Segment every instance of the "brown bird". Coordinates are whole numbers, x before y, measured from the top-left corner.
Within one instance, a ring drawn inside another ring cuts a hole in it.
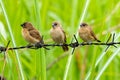
[[[56,21],[52,23],[52,29],[50,30],[50,34],[54,42],[58,44],[65,44],[66,42],[66,36],[64,30],[62,28],[61,24],[58,22]],[[64,51],[68,51],[68,46],[62,46],[62,47]]]
[[[32,24],[30,22],[26,22],[22,24],[21,23],[22,29],[22,35],[27,42],[29,42],[29,44],[35,44],[40,43],[44,44],[44,42],[38,30],[34,28]],[[44,48],[45,48],[45,47],[44,46]]]
[[[85,42],[90,42],[94,41],[101,42],[101,41],[97,39],[94,33],[89,25],[85,23],[82,23],[80,26],[79,31],[79,35],[81,39]]]

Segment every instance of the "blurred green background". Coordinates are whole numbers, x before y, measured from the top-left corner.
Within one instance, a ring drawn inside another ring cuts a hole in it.
[[[51,38],[49,32],[51,28],[51,25],[53,21],[59,21],[62,25],[64,30],[65,30],[67,37],[67,43],[70,43],[74,34],[76,34],[84,9],[85,4],[88,0],[0,0],[1,1],[3,2],[4,6],[3,8],[5,9],[8,17],[9,22],[11,26],[12,34],[14,37],[16,46],[21,46],[29,44],[22,38],[21,31],[21,27],[20,25],[24,22],[28,21],[32,23],[40,32],[44,37],[45,43],[49,44],[50,43],[54,43]],[[39,50],[24,49],[18,50],[21,66],[22,64],[22,74],[24,75],[24,79],[27,80],[42,80],[41,78],[43,73],[47,80],[62,80],[65,74],[64,74],[66,67],[68,56],[69,52],[70,53],[71,49],[70,47],[68,52],[63,52],[63,50],[59,47],[48,47],[52,50],[37,49]],[[116,35],[115,41],[120,41],[119,35],[120,27],[120,1],[118,0],[89,0],[90,1],[86,12],[85,15],[83,22],[85,22],[92,26],[93,30],[96,34],[96,35],[102,42],[106,42],[110,34],[114,32]],[[119,50],[120,50],[118,44],[118,48],[110,47],[103,57],[100,61],[99,64],[95,65],[97,61],[101,56],[101,54],[103,54],[106,47],[107,46],[81,46],[77,48],[76,49],[72,57],[71,65],[69,67],[69,71],[67,76],[67,80],[82,80],[87,79],[87,75],[91,69],[91,74],[88,79],[90,80],[94,80],[100,73],[100,72],[103,68],[103,67],[113,54],[115,54],[115,51]],[[21,80],[20,72],[18,67],[19,67],[18,63],[16,59],[16,55],[14,51],[8,51],[7,54],[5,68],[4,65],[5,62],[4,57],[4,53],[0,54],[0,74],[4,76],[7,80]],[[117,54],[110,63],[100,77],[100,80],[119,80],[120,78],[120,56],[119,51],[117,53]],[[0,4],[0,45],[5,47],[7,43],[10,39],[11,42],[9,46],[9,47],[13,47],[13,45],[9,29],[8,28],[7,22],[5,18],[5,13],[4,15],[2,7]],[[41,54],[45,54],[43,58],[45,57],[44,61],[42,61],[41,60]],[[41,70],[43,67],[48,69],[41,72]],[[83,41],[78,37],[79,43]],[[42,63],[43,62],[46,63],[46,65],[42,65]]]

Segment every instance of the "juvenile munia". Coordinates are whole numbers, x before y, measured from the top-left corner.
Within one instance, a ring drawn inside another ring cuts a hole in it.
[[[39,42],[43,43],[42,37],[41,36],[38,30],[34,28],[32,24],[30,22],[26,22],[22,24],[21,23],[22,29],[22,35],[26,41],[30,43],[31,44],[35,44]]]
[[[22,29],[22,35],[25,40],[30,44],[35,44],[37,47],[38,46],[40,45],[38,43],[43,44],[44,44],[44,42],[38,30],[34,28],[32,24],[30,22],[26,22],[22,24],[21,23]],[[47,49],[44,45],[43,47],[48,50],[50,49],[48,47]],[[38,44],[37,46],[36,43],[37,44]]]
[[[56,21],[52,23],[52,29],[50,30],[50,34],[54,42],[58,44],[65,44],[66,42],[66,36],[64,30],[62,28],[61,24],[58,22]],[[62,46],[62,47],[64,51],[68,51],[68,46]]]
[[[93,31],[89,25],[85,23],[81,23],[83,24],[80,24],[80,27],[78,31],[79,33],[80,38],[85,42],[90,42],[95,41],[100,42],[102,41],[98,40]]]

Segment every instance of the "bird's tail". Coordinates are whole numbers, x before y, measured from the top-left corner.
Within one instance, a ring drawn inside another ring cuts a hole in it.
[[[95,36],[94,39],[95,37],[95,41],[100,42],[102,41],[98,40]]]
[[[102,42],[99,40],[97,40],[97,42]]]
[[[62,46],[62,48],[64,51],[68,51],[69,50],[68,46]]]

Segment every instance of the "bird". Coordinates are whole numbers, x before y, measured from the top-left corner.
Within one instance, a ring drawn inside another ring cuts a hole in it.
[[[22,35],[25,40],[30,44],[35,44],[39,43],[44,44],[43,38],[42,37],[38,30],[34,28],[35,27],[31,24],[33,23],[27,22],[23,22],[25,23],[21,24],[22,28]],[[47,48],[45,47],[44,47],[45,49]]]
[[[54,42],[58,44],[65,44],[66,42],[66,37],[65,32],[62,28],[62,26],[58,21],[54,21],[53,23],[52,21],[52,27],[50,31],[50,34]],[[68,51],[69,50],[68,46],[62,46],[62,47],[64,51]]]
[[[90,43],[94,41],[100,42],[102,41],[98,40],[96,36],[95,35],[95,34],[90,26],[86,23],[81,23],[80,26],[79,31],[78,29],[79,37],[85,42],[89,42]]]

